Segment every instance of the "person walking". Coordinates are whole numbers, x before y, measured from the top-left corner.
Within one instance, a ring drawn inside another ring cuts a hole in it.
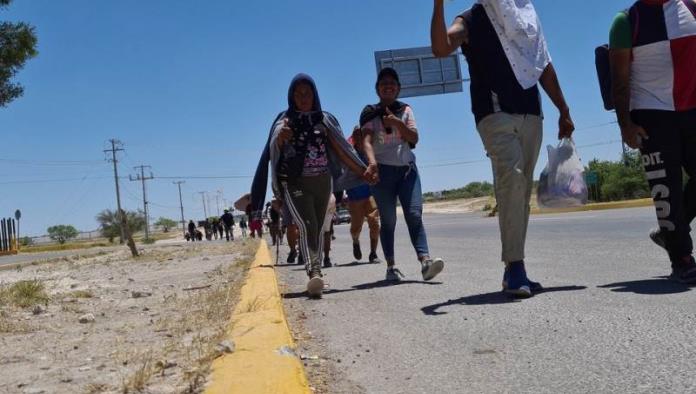
[[[242,216],[239,223],[240,229],[242,234],[242,238],[246,238],[247,236],[247,227],[248,227],[247,223],[246,216]]]
[[[525,265],[525,247],[530,209],[530,199],[533,187],[533,175],[542,143],[543,129],[541,98],[537,84],[540,84],[560,112],[558,139],[570,138],[575,128],[548,51],[546,41],[536,12],[530,0],[479,0],[469,10],[456,17],[449,29],[445,25],[443,0],[435,0],[431,28],[431,40],[433,52],[437,57],[446,57],[461,47],[469,66],[472,107],[479,134],[492,163],[502,245],[502,260],[505,265],[503,276],[503,290],[515,296],[528,297],[544,288],[528,278]]]
[[[262,209],[268,170],[268,161],[270,157],[274,195],[282,197],[299,229],[301,254],[305,257],[308,277],[307,292],[312,297],[320,297],[324,287],[321,270],[322,242],[322,227],[332,189],[342,190],[362,182],[359,177],[365,177],[365,165],[344,138],[339,124],[333,115],[322,110],[316,85],[312,78],[304,74],[299,74],[292,81],[288,90],[288,109],[276,117],[252,185],[252,202],[255,218],[259,216]]]
[[[288,246],[290,250],[288,254],[286,262],[289,264],[294,264],[296,260],[298,265],[304,265],[304,258],[298,251],[299,231],[298,227],[294,222],[288,208],[287,204],[283,204],[282,209],[282,226],[285,233]]]
[[[353,255],[356,261],[360,261],[363,256],[360,241],[360,236],[365,220],[368,224],[370,244],[370,252],[368,258],[369,262],[375,264],[380,263],[377,253],[380,233],[379,214],[376,203],[373,197],[368,184],[364,184],[346,191],[347,199],[347,204],[351,219],[350,226],[350,231],[353,247]],[[364,158],[362,144],[362,139],[360,136],[360,127],[356,127],[349,141],[361,155],[364,161],[369,161]]]
[[[386,281],[399,281],[402,274],[395,266],[394,236],[397,218],[396,205],[398,199],[402,206],[411,241],[421,266],[422,278],[427,281],[437,276],[444,269],[444,262],[441,258],[431,259],[426,234],[422,219],[422,192],[419,172],[413,150],[418,143],[419,135],[413,111],[409,105],[398,101],[401,85],[397,72],[391,68],[384,68],[379,73],[375,87],[380,102],[375,105],[369,105],[364,108],[360,117],[362,145],[365,155],[368,160],[368,175],[375,183],[371,189],[380,213],[381,228],[380,235],[384,256],[387,262]]]
[[[274,198],[268,210],[269,224],[269,233],[271,237],[273,246],[282,244],[281,219],[281,207],[282,201]]]
[[[659,228],[652,231],[650,237],[656,244],[665,249],[671,262],[671,279],[681,283],[696,284],[696,263],[694,259],[690,224],[696,216],[696,75],[693,70],[696,51],[696,3],[692,0],[641,0],[635,2],[628,10],[617,14],[610,31],[610,61],[614,103],[623,141],[632,148],[640,149],[646,175],[654,202]],[[683,172],[690,178],[684,187]]]
[[[234,241],[234,236],[233,232],[235,224],[234,217],[232,213],[227,209],[225,209],[222,216],[220,217],[220,221],[224,229],[226,241]],[[222,234],[221,237],[222,239]]]
[[[188,224],[188,231],[191,241],[194,242],[197,240],[196,233],[196,226],[193,220],[190,220]]]

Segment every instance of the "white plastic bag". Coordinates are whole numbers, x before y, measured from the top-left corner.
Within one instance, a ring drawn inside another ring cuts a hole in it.
[[[538,205],[543,208],[562,208],[582,206],[588,202],[588,190],[584,174],[584,167],[579,157],[574,143],[571,139],[565,138],[559,143],[558,147],[548,146],[548,164],[540,176],[537,194]]]

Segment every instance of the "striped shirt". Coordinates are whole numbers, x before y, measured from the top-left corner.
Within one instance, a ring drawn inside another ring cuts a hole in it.
[[[620,13],[615,19],[611,30],[610,45],[612,49],[632,49],[631,80],[631,110],[651,110],[684,111],[696,109],[696,4],[696,0],[642,0],[636,2],[628,11]]]

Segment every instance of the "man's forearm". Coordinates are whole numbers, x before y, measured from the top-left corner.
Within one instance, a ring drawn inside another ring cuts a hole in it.
[[[630,112],[630,89],[628,83],[614,82],[612,89],[612,94],[618,122],[620,127],[624,127],[631,123]]]
[[[431,43],[433,54],[439,57],[449,56],[447,52],[450,46],[447,31],[447,27],[445,22],[445,18],[443,0],[435,0],[431,24]]]
[[[540,81],[542,87],[558,110],[562,113],[568,112],[569,108],[565,100],[555,69],[550,62],[542,74]]]

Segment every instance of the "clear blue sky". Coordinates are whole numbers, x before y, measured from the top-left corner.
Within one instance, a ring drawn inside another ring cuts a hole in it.
[[[10,217],[17,207],[23,210],[23,230],[34,235],[43,234],[50,224],[72,224],[84,231],[98,228],[94,216],[102,209],[116,207],[112,169],[102,153],[111,137],[121,139],[125,149],[120,166],[121,175],[134,174],[133,165],[150,164],[155,176],[223,176],[252,175],[272,119],[285,106],[288,83],[297,72],[307,72],[316,79],[324,108],[336,115],[346,130],[351,129],[364,105],[376,101],[373,89],[375,74],[373,51],[428,45],[432,0],[282,1],[148,1],[34,0],[14,2],[8,10],[0,11],[0,20],[24,20],[37,27],[40,54],[17,77],[26,89],[25,96],[0,111],[0,216]],[[619,159],[620,143],[583,147],[620,139],[616,125],[588,128],[613,121],[613,115],[603,110],[594,69],[593,47],[606,42],[614,13],[628,6],[630,1],[606,0],[567,1],[536,0],[555,63],[578,129],[576,140],[583,158]],[[457,187],[472,181],[491,180],[490,164],[486,161],[442,167],[432,165],[485,159],[483,148],[475,129],[466,85],[465,93],[407,99],[414,109],[422,137],[417,152],[425,192]],[[188,180],[182,189],[186,220],[204,216],[199,191],[209,191],[215,213],[215,191],[221,190],[229,201],[249,190],[250,178],[219,180]],[[156,179],[148,183],[152,218],[164,216],[179,220],[177,189],[170,180]],[[142,206],[140,183],[122,180],[122,200],[128,210]],[[545,98],[546,125],[545,144],[555,144],[557,112]],[[471,5],[473,1],[456,0],[446,3],[448,20]],[[536,173],[542,170],[547,157],[543,152]]]

